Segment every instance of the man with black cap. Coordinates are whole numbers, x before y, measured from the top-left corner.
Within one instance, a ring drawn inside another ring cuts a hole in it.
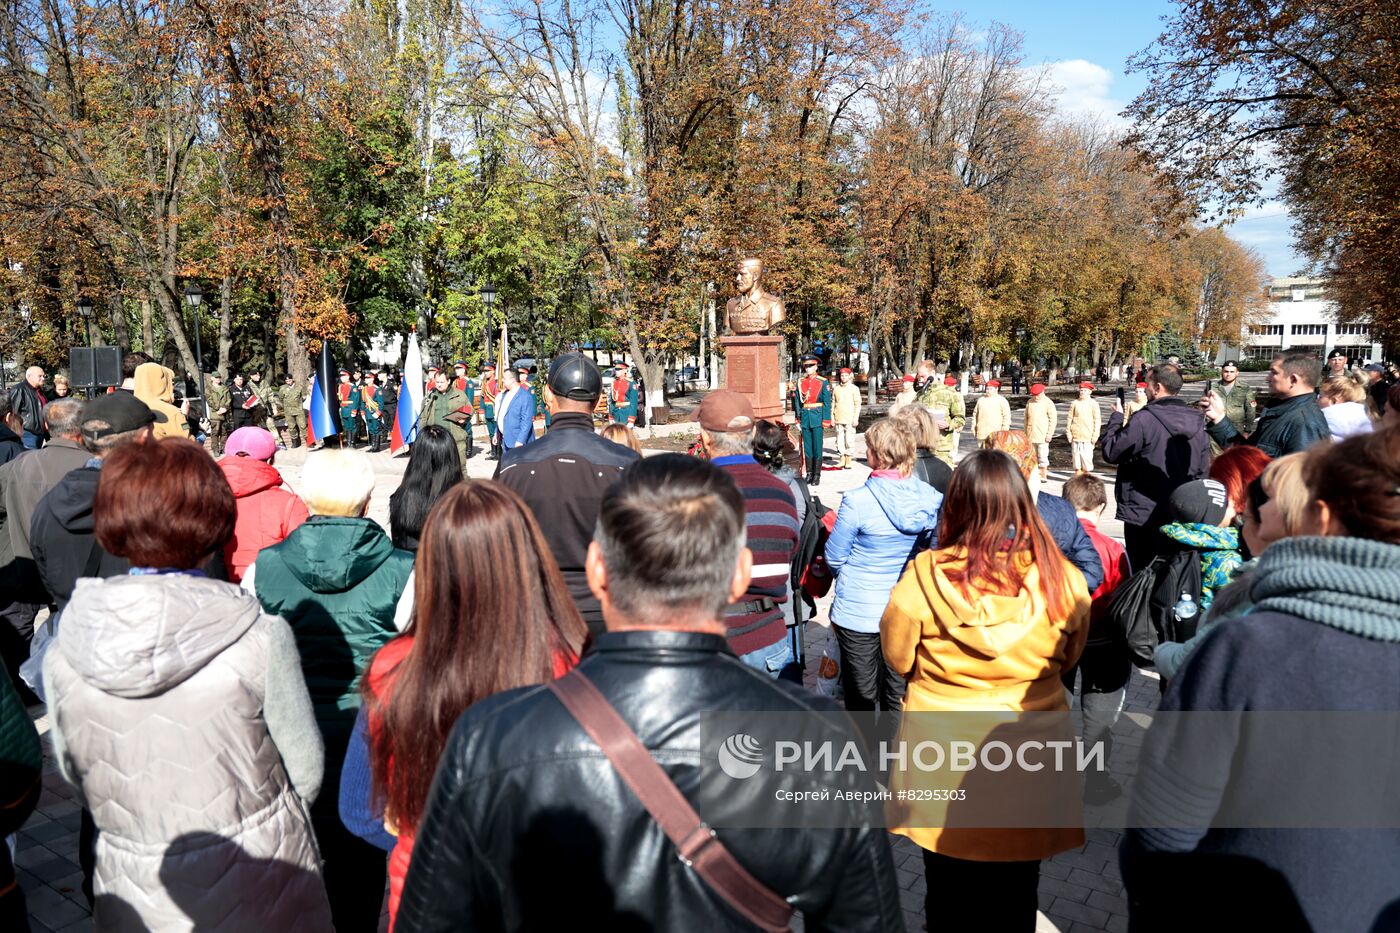
[[[639,455],[632,450],[602,438],[593,432],[592,414],[602,392],[602,376],[594,363],[581,353],[570,352],[555,359],[547,375],[546,400],[553,415],[550,429],[536,442],[503,451],[494,479],[516,491],[532,509],[590,632],[597,637],[603,630],[603,619],[597,598],[590,592],[585,571],[585,559],[592,540],[603,495]],[[522,393],[514,405],[528,402],[529,396]]]
[[[1345,375],[1348,368],[1348,358],[1346,352],[1340,349],[1335,349],[1328,354],[1326,363],[1321,372],[1319,380],[1315,385],[1320,385],[1328,378]]]
[[[121,392],[100,396],[85,404],[79,425],[83,445],[91,455],[86,464],[66,474],[36,505],[30,527],[30,546],[41,580],[60,611],[66,605],[78,577],[106,577],[123,573],[129,568],[125,559],[107,555],[94,538],[92,509],[103,460],[111,451],[126,444],[152,442],[152,426],[167,419],[129,393]]]
[[[828,381],[816,372],[821,359],[815,354],[809,353],[800,358],[804,375],[796,381],[795,394],[796,415],[801,431],[809,485],[818,485],[822,468],[824,428],[831,424],[831,391]]]

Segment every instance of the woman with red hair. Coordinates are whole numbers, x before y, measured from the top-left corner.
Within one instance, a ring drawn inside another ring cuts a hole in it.
[[[1211,463],[1209,477],[1219,482],[1224,486],[1238,521],[1242,521],[1248,506],[1248,488],[1264,471],[1272,459],[1269,455],[1256,447],[1244,445],[1236,445],[1225,450]]]

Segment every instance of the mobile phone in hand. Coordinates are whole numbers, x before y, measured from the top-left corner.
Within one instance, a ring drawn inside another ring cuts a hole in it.
[[[1120,404],[1125,404],[1125,389],[1121,386],[1117,388],[1117,394],[1118,400]]]
[[[1205,387],[1205,394],[1209,395],[1212,391],[1213,387],[1213,380],[1207,380]]]

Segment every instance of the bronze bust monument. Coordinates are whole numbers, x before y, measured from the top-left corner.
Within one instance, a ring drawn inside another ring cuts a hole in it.
[[[785,307],[781,298],[763,290],[761,283],[763,265],[761,259],[750,258],[739,261],[735,282],[739,295],[726,303],[726,320],[729,331],[735,335],[754,335],[765,334],[785,319]]]

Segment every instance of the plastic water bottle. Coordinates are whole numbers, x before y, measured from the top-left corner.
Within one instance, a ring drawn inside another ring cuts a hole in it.
[[[1179,623],[1187,623],[1196,618],[1199,611],[1198,605],[1190,594],[1184,592],[1179,600],[1174,606],[1173,613],[1175,620]]]

